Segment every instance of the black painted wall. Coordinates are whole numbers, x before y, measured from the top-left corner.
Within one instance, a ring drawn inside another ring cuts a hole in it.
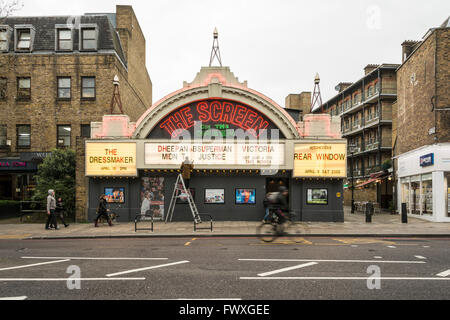
[[[219,176],[194,176],[191,180],[190,187],[195,189],[195,201],[200,213],[211,214],[215,221],[261,221],[264,215],[263,201],[266,191],[266,176],[253,175],[243,176]],[[303,221],[344,222],[343,205],[343,180],[328,180],[290,179],[290,207],[297,215],[297,219]],[[108,206],[120,214],[119,222],[134,221],[135,215],[140,213],[140,198],[141,179],[90,179],[89,202],[89,222],[95,219],[99,196],[103,193],[105,187],[125,187],[125,204],[121,205],[112,204]],[[308,205],[306,200],[308,188],[328,188],[328,205]],[[235,203],[235,188],[256,188],[256,205],[239,205]],[[225,188],[225,204],[204,204],[206,188],[216,189]],[[165,180],[165,215],[167,212],[176,179],[176,174],[164,174]],[[176,204],[173,221],[192,221],[192,215],[187,204]],[[336,196],[339,192],[341,197]]]

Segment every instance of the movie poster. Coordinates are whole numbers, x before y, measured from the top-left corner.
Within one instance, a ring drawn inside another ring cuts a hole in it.
[[[164,208],[164,178],[162,177],[153,178],[147,177],[142,178],[141,193],[141,206],[144,199],[146,192],[149,192],[150,198],[150,209],[153,215],[154,220],[164,220],[165,215]]]

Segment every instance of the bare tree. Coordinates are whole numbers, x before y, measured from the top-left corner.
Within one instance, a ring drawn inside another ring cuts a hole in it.
[[[0,24],[8,17],[10,16],[15,12],[23,8],[23,4],[21,0],[0,0]]]

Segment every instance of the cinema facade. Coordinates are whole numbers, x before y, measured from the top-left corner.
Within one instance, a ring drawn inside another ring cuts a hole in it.
[[[85,202],[77,195],[77,219],[92,221],[95,217],[99,196],[104,193],[120,216],[119,221],[132,221],[139,212],[144,195],[148,191],[151,196],[151,209],[155,218],[164,220],[181,164],[186,157],[195,162],[190,187],[200,213],[211,214],[215,221],[260,221],[264,215],[263,199],[266,193],[277,191],[281,185],[289,188],[289,202],[291,210],[297,213],[297,219],[303,221],[320,221],[343,222],[343,181],[347,172],[347,141],[341,138],[339,119],[334,119],[328,115],[305,115],[302,122],[298,122],[283,108],[262,94],[247,87],[247,82],[241,83],[227,67],[203,67],[192,83],[184,83],[183,88],[167,96],[153,105],[136,123],[130,123],[126,115],[105,115],[102,122],[91,124],[91,139],[85,141],[85,151],[82,159],[85,185],[78,185],[80,195],[87,194]],[[175,222],[193,220],[188,205],[179,198],[173,217]]]

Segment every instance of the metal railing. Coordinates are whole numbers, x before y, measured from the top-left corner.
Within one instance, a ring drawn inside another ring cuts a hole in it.
[[[44,216],[44,218],[47,213],[47,209],[46,208],[47,204],[45,202],[33,201],[21,201],[20,204],[20,213],[19,211],[20,222],[22,222],[24,216],[28,214],[34,215],[32,214],[38,213],[40,219],[43,212]]]
[[[199,216],[204,217],[208,217],[208,218],[210,222],[210,226],[208,227],[203,227],[199,228],[198,225],[201,224],[206,224],[206,219],[201,218],[203,219],[201,220],[205,222],[202,222],[198,223],[197,221],[194,221],[194,232],[196,232],[198,230],[211,230],[209,231],[213,232],[213,219],[211,215],[207,214],[199,214]]]
[[[144,214],[146,215],[138,214],[135,217],[135,232],[140,231],[150,231],[154,232],[154,221],[153,214],[151,210],[149,210]],[[144,222],[145,221],[150,221],[151,223],[151,227],[149,228],[138,228],[138,223]]]

